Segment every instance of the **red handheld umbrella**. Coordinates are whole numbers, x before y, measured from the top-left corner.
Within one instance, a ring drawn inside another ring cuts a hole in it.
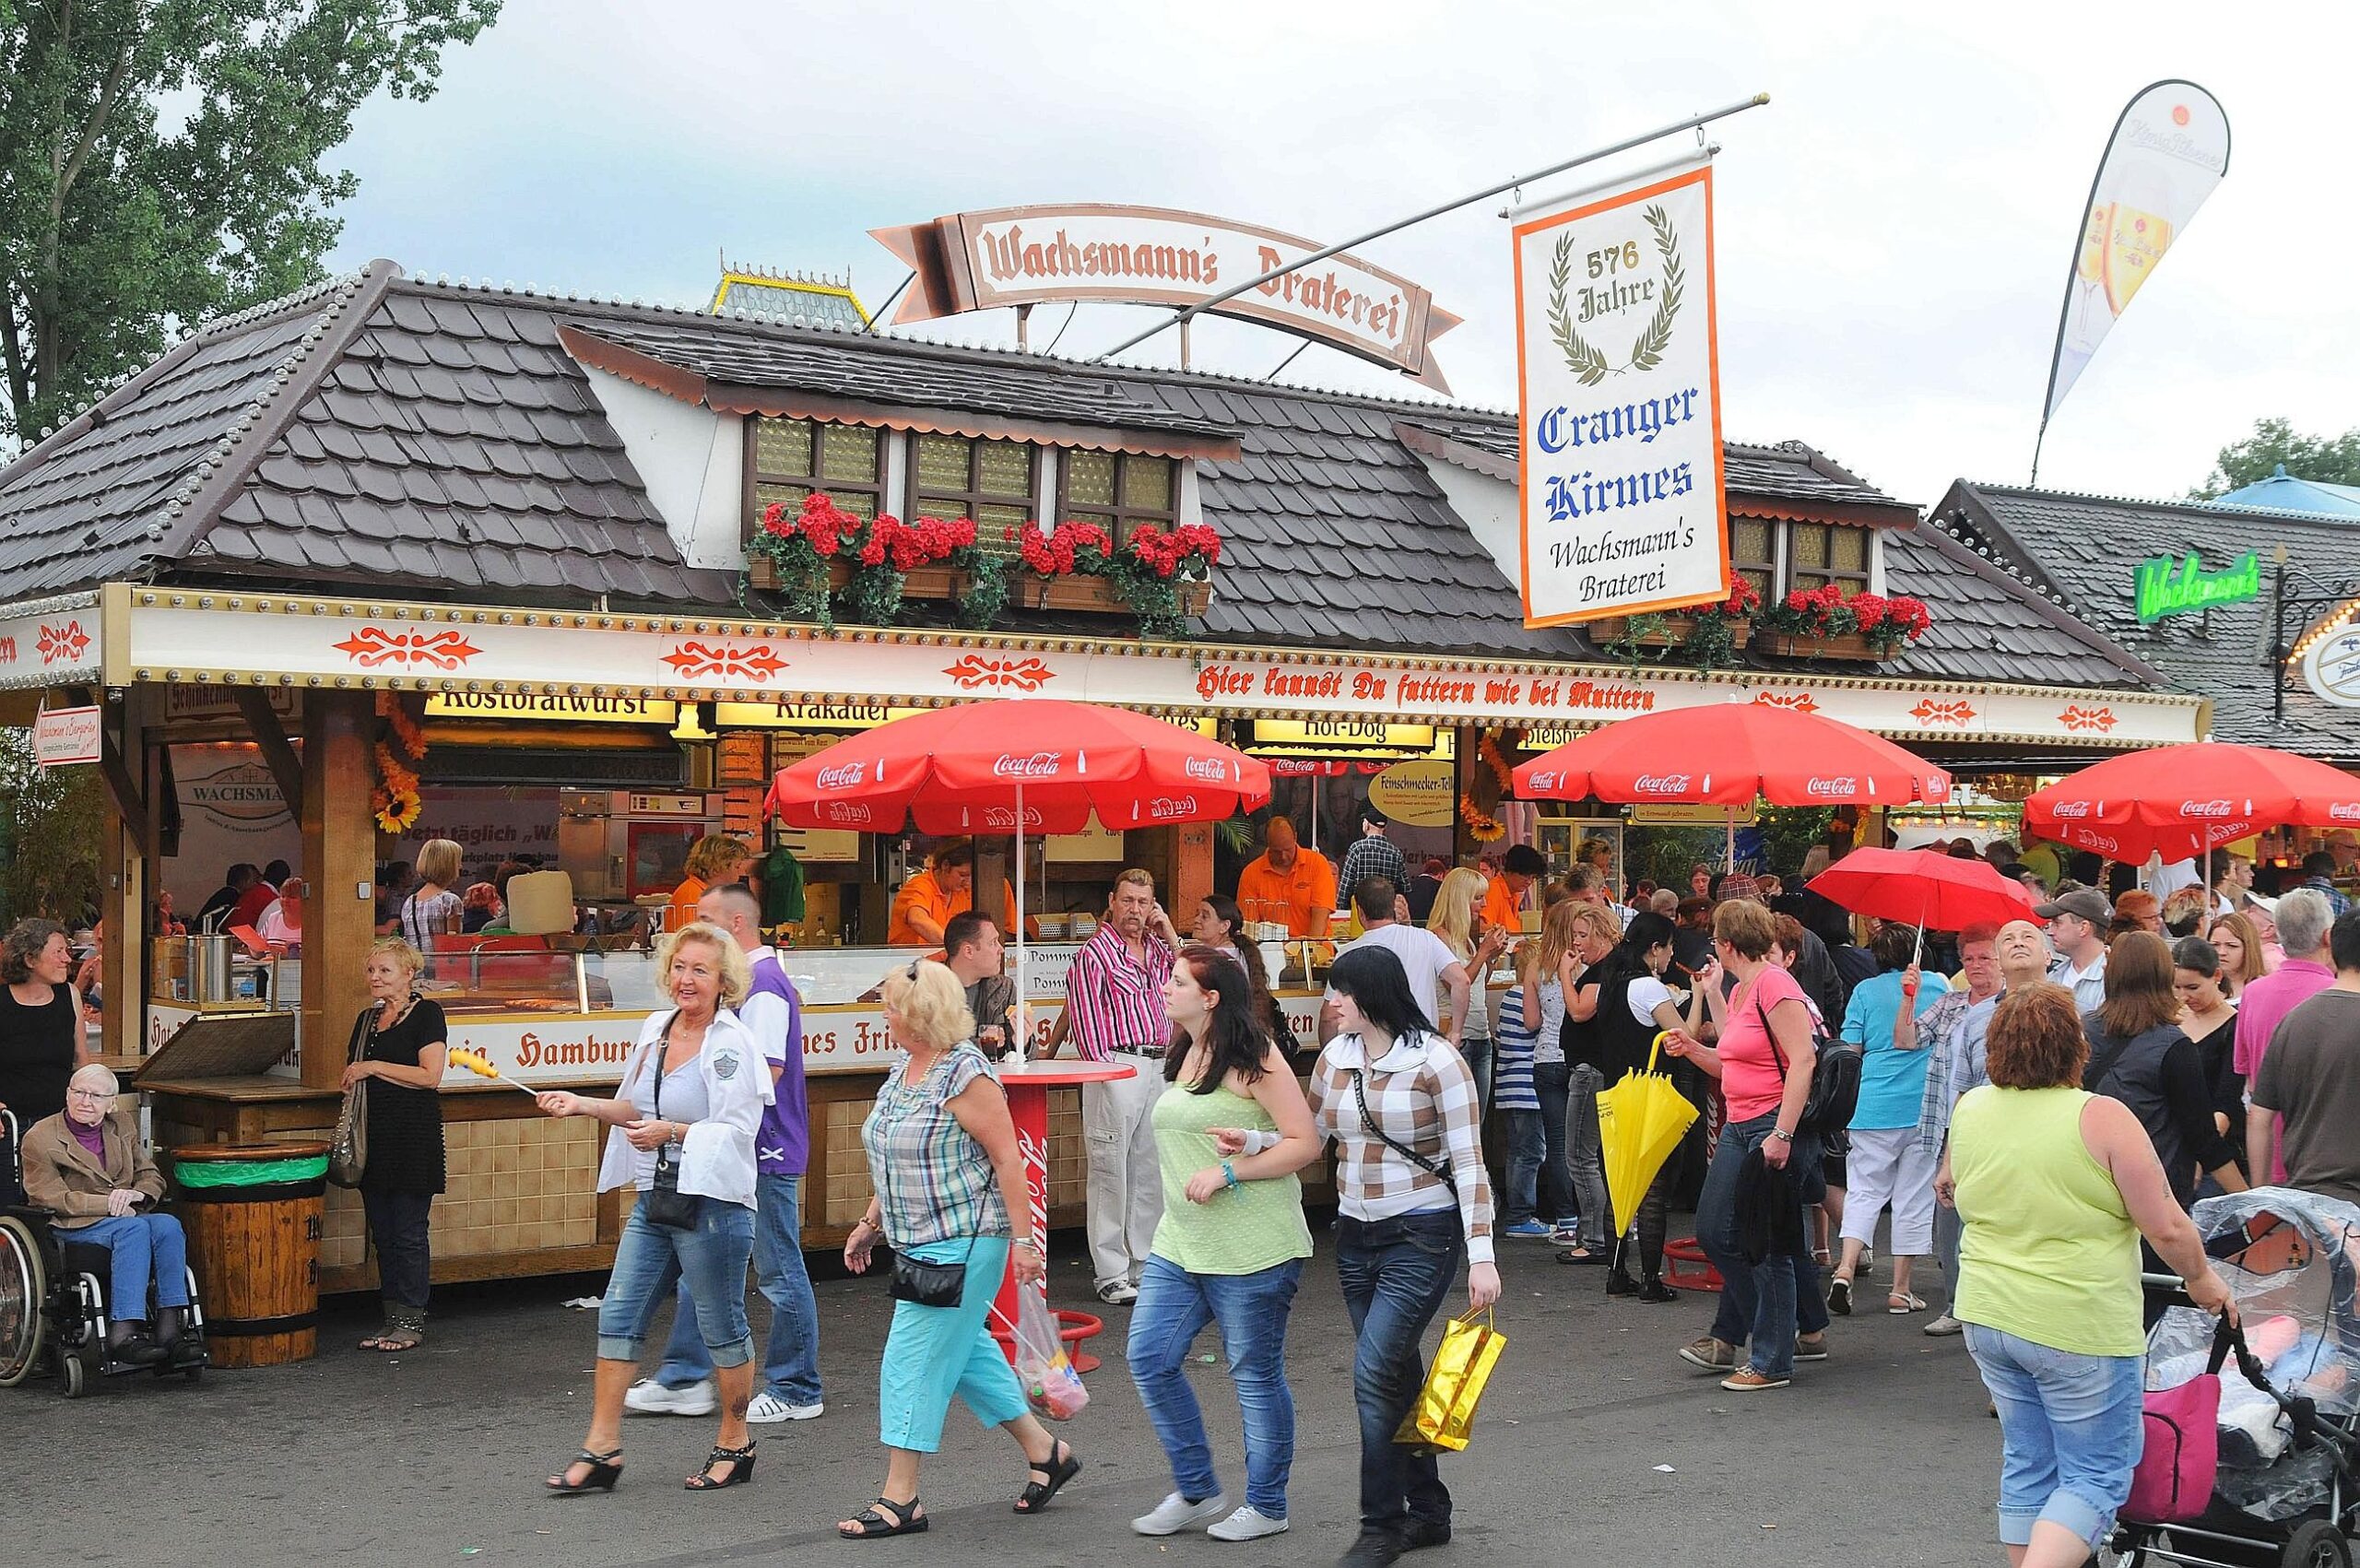
[[[2270,749],[2219,743],[2198,743],[2124,754],[2094,765],[2029,796],[2024,807],[2026,831],[2118,861],[2138,864],[2157,854],[2165,861],[2187,859],[2268,827],[2360,825],[2360,778],[2305,757]]]
[[[1882,919],[1910,922],[1924,929],[1955,931],[1977,924],[2003,925],[2012,920],[2035,920],[2033,897],[2022,883],[2005,876],[1985,860],[1959,858],[1936,850],[1856,849],[1808,883],[1809,889],[1849,912]]]
[[[1267,765],[1196,733],[1127,710],[1047,699],[1013,699],[926,711],[856,735],[778,772],[767,796],[768,810],[793,825],[896,833],[909,816],[926,833],[1014,833],[1021,865],[1026,833],[1069,833],[1086,827],[1092,810],[1108,829],[1221,819],[1269,798]],[[1021,1008],[1026,996],[1022,875],[1017,879],[1017,986]]]
[[[1893,743],[1835,720],[1773,704],[1729,702],[1660,711],[1617,721],[1518,766],[1513,772],[1517,795],[1528,798],[1575,799],[1589,796],[1618,804],[1655,802],[1750,806],[1757,796],[1779,807],[1835,804],[1894,805],[1946,800],[1951,787],[1948,773]]]

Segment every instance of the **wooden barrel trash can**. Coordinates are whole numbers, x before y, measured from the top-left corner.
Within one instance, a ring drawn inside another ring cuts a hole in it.
[[[201,1291],[209,1356],[215,1367],[260,1367],[307,1360],[316,1353],[319,1266],[329,1144],[313,1139],[248,1147],[195,1144],[172,1150],[179,1197],[188,1222],[190,1256]]]

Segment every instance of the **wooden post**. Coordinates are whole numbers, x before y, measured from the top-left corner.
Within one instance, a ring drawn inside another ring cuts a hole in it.
[[[299,1022],[301,1079],[307,1087],[334,1089],[340,1079],[350,1025],[367,998],[362,960],[374,931],[374,838],[369,803],[372,781],[373,698],[364,691],[313,691],[306,694],[301,797],[299,813],[303,874],[311,891],[305,916],[304,979]]]
[[[1215,824],[1209,822],[1183,824],[1174,829],[1170,884],[1164,891],[1165,907],[1185,932],[1198,902],[1214,890],[1214,854]]]
[[[128,802],[114,797],[115,813],[102,832],[100,908],[105,931],[100,969],[104,1004],[100,1052],[107,1055],[134,1056],[145,1054],[148,879],[154,873],[150,858],[157,849],[157,806],[151,784]],[[146,688],[135,687],[110,700],[108,718],[121,725],[118,751],[130,769],[139,769],[145,760],[144,722]],[[141,813],[136,821],[125,819],[126,805]]]

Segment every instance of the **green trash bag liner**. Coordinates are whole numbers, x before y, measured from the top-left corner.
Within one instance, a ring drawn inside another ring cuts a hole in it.
[[[184,1161],[177,1162],[176,1176],[183,1188],[242,1187],[324,1181],[329,1160],[323,1155],[267,1161]]]

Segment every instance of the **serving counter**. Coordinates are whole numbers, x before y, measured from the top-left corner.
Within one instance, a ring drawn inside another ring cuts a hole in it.
[[[526,1095],[453,1067],[443,1086],[447,1187],[431,1215],[433,1279],[447,1281],[598,1269],[609,1264],[624,1214],[622,1195],[594,1193],[602,1126],[586,1119],[549,1120]],[[438,951],[421,989],[444,1008],[451,1044],[483,1053],[502,1075],[530,1085],[611,1096],[648,1018],[663,1005],[650,953],[631,945],[551,947],[536,945]],[[340,1096],[300,1082],[294,1014],[281,1011],[204,1009],[158,1004],[150,1008],[151,1054],[134,1081],[149,1098],[151,1134],[159,1150],[197,1143],[248,1144],[331,1137]],[[909,964],[915,949],[788,949],[779,955],[801,993],[810,1149],[801,1211],[806,1247],[835,1247],[866,1208],[872,1192],[858,1131],[893,1054],[873,991],[888,973]],[[1053,1226],[1082,1223],[1087,1175],[1078,1089],[1049,1091],[1048,1204]],[[322,1239],[322,1290],[372,1290],[376,1280],[357,1192],[330,1187]],[[1028,949],[1027,978],[1033,1038],[1044,1043],[1063,1008],[1065,973],[1076,945],[1049,943]],[[1278,994],[1300,1048],[1316,1044],[1319,992],[1294,987]],[[1327,1163],[1304,1171],[1306,1190],[1327,1199]],[[239,1035],[239,1049],[192,1049],[207,1036]],[[301,987],[301,961],[280,962],[281,987]]]

